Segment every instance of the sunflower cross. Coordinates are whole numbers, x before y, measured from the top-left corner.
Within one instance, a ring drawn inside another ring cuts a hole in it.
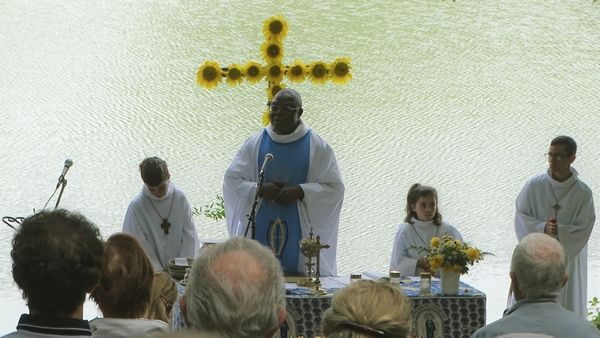
[[[283,43],[288,31],[288,23],[280,14],[265,20],[263,24],[263,31],[265,39],[261,47],[261,54],[266,64],[260,64],[254,61],[249,61],[244,65],[232,64],[223,69],[216,61],[205,61],[197,72],[197,84],[207,89],[214,89],[225,77],[227,85],[234,86],[240,84],[245,80],[253,84],[257,83],[264,79],[268,83],[266,92],[269,103],[275,94],[286,86],[282,82],[285,76],[292,82],[299,83],[309,78],[313,84],[324,85],[329,79],[335,84],[344,84],[352,78],[349,58],[345,57],[336,58],[331,64],[320,61],[307,63],[297,60],[287,65],[283,65]],[[262,120],[264,125],[269,123],[268,112],[264,111]]]

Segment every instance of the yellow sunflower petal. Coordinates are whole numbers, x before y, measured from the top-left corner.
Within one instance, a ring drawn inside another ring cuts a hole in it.
[[[313,83],[321,85],[326,83],[329,78],[329,71],[327,66],[324,62],[318,61],[312,63],[309,67],[308,75]]]
[[[263,67],[258,63],[253,61],[251,61],[244,65],[242,72],[247,81],[254,84],[262,80],[265,74],[264,73]]]
[[[307,74],[306,68],[307,68],[305,64],[301,61],[295,60],[294,62],[287,67],[286,74],[289,80],[295,83],[299,83],[304,81]]]
[[[261,46],[261,53],[264,60],[268,63],[280,63],[283,59],[283,47],[281,43],[277,41],[273,40],[271,41],[265,41]]]
[[[282,89],[286,88],[286,86],[284,84],[280,83],[270,83],[266,91],[269,103],[271,100],[272,102],[273,97]]]
[[[330,66],[331,74],[331,79],[334,84],[344,84],[351,80],[352,78],[350,62],[350,59],[346,57],[336,58]]]
[[[266,39],[275,39],[281,41],[286,37],[288,30],[288,22],[284,19],[282,15],[277,15],[269,18],[263,22],[263,33]]]
[[[207,89],[213,89],[218,85],[222,78],[222,72],[221,68],[217,62],[211,61],[206,61],[199,69],[197,73],[197,84]]]
[[[267,126],[270,122],[269,114],[267,110],[265,110],[262,115],[262,124],[263,126]]]
[[[243,82],[243,75],[241,66],[237,64],[233,64],[228,67],[226,74],[227,78],[226,79],[226,83],[230,86],[235,86]]]
[[[279,64],[268,64],[265,68],[265,75],[269,81],[273,82],[278,83],[283,79],[284,71],[281,65]]]

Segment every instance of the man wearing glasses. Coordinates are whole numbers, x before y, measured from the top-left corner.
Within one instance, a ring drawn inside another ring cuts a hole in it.
[[[334,153],[330,146],[300,119],[303,113],[301,96],[295,90],[287,88],[277,93],[269,105],[269,118],[271,123],[265,128],[249,138],[235,156],[224,177],[224,199],[226,219],[230,237],[243,236],[251,237],[252,232],[247,229],[261,170],[267,157],[273,158],[263,172],[264,176],[263,183],[258,192],[260,200],[255,219],[255,239],[264,245],[269,246],[280,261],[285,275],[298,275],[307,270],[306,262],[299,249],[299,241],[309,236],[312,228],[315,237],[319,236],[322,243],[331,246],[320,251],[320,274],[324,276],[336,275],[336,253],[339,218],[344,192],[344,186]]]
[[[519,241],[529,233],[542,232],[559,240],[565,249],[568,259],[568,281],[561,291],[557,300],[567,309],[583,317],[587,315],[587,242],[591,234],[595,220],[595,214],[592,193],[589,187],[578,178],[578,172],[570,166],[576,158],[577,144],[570,136],[558,136],[551,141],[549,150],[547,154],[549,168],[546,172],[533,177],[528,180],[516,200],[515,229],[517,237]]]

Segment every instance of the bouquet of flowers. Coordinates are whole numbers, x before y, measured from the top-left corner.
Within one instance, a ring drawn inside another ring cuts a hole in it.
[[[426,253],[426,258],[432,270],[436,271],[441,268],[445,271],[451,271],[463,274],[467,273],[470,266],[479,261],[483,260],[483,256],[490,253],[482,252],[478,249],[466,243],[447,235],[440,237],[432,237],[429,248],[422,248]]]

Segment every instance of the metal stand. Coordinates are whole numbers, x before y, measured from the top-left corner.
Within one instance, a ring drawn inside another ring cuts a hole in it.
[[[264,170],[261,170],[259,173],[255,196],[250,215],[248,215],[248,221],[244,237],[247,237],[249,229],[252,228],[251,237],[253,239],[255,239],[256,225],[255,219],[256,217],[256,209],[258,205],[259,197],[259,192],[263,184],[264,178]]]
[[[54,209],[57,209],[61,199],[62,195],[67,184],[67,180],[64,178],[57,184],[61,186],[61,191],[60,189],[59,195],[57,199],[57,201],[55,205]],[[58,189],[58,186],[57,187]]]

